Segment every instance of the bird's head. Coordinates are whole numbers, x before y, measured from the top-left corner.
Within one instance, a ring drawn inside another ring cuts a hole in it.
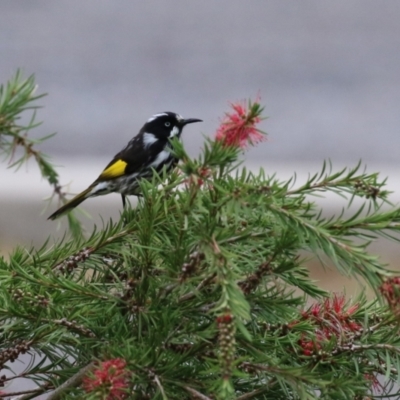
[[[186,119],[180,115],[172,112],[165,112],[156,114],[149,118],[142,128],[142,132],[144,133],[146,139],[150,142],[153,140],[163,140],[169,139],[175,137],[179,138],[182,132],[184,126],[188,124],[197,122],[201,122],[202,120],[194,118],[190,118]]]

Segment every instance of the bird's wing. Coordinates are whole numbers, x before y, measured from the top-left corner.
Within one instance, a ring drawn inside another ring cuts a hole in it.
[[[125,175],[129,175],[141,171],[148,163],[150,159],[154,156],[153,153],[158,151],[158,149],[144,149],[142,142],[140,137],[135,137],[128,145],[128,146],[118,153],[104,169],[95,182],[107,181],[112,180]]]
[[[120,158],[116,158],[118,159],[115,159],[110,163],[108,165],[103,171],[98,178],[98,180],[104,181],[105,180],[111,180],[119,177],[124,175],[125,173],[126,167],[128,164],[127,162]]]

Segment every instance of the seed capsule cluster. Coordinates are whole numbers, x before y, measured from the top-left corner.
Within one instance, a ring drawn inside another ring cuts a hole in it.
[[[233,316],[229,313],[225,313],[224,315],[218,316],[216,320],[219,334],[218,337],[219,351],[219,355],[222,368],[222,375],[224,379],[229,379],[231,375],[232,369],[232,364],[234,360],[235,352],[235,336],[236,328],[233,320]]]
[[[181,270],[182,271],[181,276],[181,281],[183,281],[187,279],[190,275],[194,273],[199,264],[205,259],[205,257],[204,253],[197,251],[194,252],[189,255],[189,260],[188,262],[183,264]]]
[[[0,369],[4,369],[4,364],[9,361],[13,362],[17,359],[20,354],[25,354],[30,348],[31,342],[29,341],[20,341],[20,342],[15,344],[15,345],[4,350],[0,352]]]
[[[370,198],[374,199],[378,198],[380,194],[380,190],[379,188],[364,182],[360,180],[358,180],[354,183],[354,187],[357,193],[362,194],[368,199]]]
[[[92,253],[92,249],[88,247],[83,249],[74,255],[72,255],[62,262],[55,267],[55,269],[63,273],[66,272],[71,272],[78,267],[78,263],[86,261]]]
[[[50,304],[50,300],[44,296],[39,294],[35,295],[33,293],[19,289],[15,289],[10,291],[12,297],[15,301],[21,303],[19,302],[27,301],[30,306],[35,306],[46,307]]]
[[[239,282],[239,285],[242,290],[244,294],[248,294],[252,292],[260,283],[265,275],[269,274],[272,272],[272,268],[270,262],[264,262],[266,263],[262,263],[252,275],[248,276],[246,280]]]

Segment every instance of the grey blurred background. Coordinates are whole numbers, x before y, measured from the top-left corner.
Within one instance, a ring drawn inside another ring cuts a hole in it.
[[[40,147],[60,166],[61,183],[69,184],[68,190],[77,193],[94,180],[109,160],[134,135],[149,116],[160,111],[168,110],[203,119],[204,124],[188,127],[184,133],[184,142],[190,153],[196,155],[204,142],[202,134],[213,135],[228,102],[261,95],[268,118],[261,127],[269,133],[269,140],[246,153],[247,165],[255,169],[261,167],[285,179],[297,171],[300,181],[307,177],[307,173],[319,171],[324,159],[330,158],[336,167],[353,166],[362,158],[370,171],[379,171],[388,176],[394,202],[399,202],[400,184],[398,160],[400,134],[400,2],[396,0],[338,0],[332,1],[302,0],[225,0],[209,1],[165,0],[140,1],[126,0],[32,0],[26,1],[2,0],[0,4],[0,82],[5,83],[19,67],[28,75],[35,73],[39,93],[47,92],[37,117],[45,123],[31,134],[36,137],[55,132],[59,133]],[[0,166],[0,254],[6,254],[19,243],[24,246],[39,245],[49,236],[60,237],[66,226],[45,220],[57,204],[46,210],[43,198],[52,194],[48,184],[41,180],[35,163],[14,173],[3,162]],[[89,231],[94,222],[118,216],[121,205],[119,195],[111,195],[84,202],[84,208],[93,214],[93,221],[86,219]],[[346,283],[348,293],[356,292],[355,286],[336,274],[313,265],[313,276],[325,288],[339,291]],[[400,254],[398,245],[378,241],[372,249],[395,268]],[[333,209],[343,205],[335,198],[329,198],[327,206]],[[21,389],[35,384],[18,382]]]
[[[60,179],[73,194],[79,192],[92,182],[114,154],[135,134],[150,115],[163,110],[177,111],[187,117],[201,117],[205,122],[186,128],[183,139],[191,155],[196,155],[203,144],[203,134],[212,135],[217,127],[219,119],[228,108],[228,102],[261,95],[268,119],[261,126],[269,135],[269,140],[246,153],[247,164],[252,168],[263,167],[281,177],[289,177],[295,170],[303,180],[309,172],[319,172],[324,159],[330,158],[335,167],[352,166],[361,158],[371,171],[378,170],[389,176],[389,187],[395,191],[393,199],[397,202],[399,193],[398,164],[400,113],[400,2],[393,0],[337,0],[333,2],[310,0],[228,0],[206,1],[168,0],[139,1],[85,0],[34,0],[26,1],[2,0],[0,6],[0,82],[5,83],[20,67],[26,75],[35,74],[39,92],[49,93],[40,102],[44,107],[37,115],[44,124],[30,134],[37,137],[57,131],[56,136],[39,147],[59,166]],[[6,169],[4,162],[0,167],[0,251],[6,253],[17,243],[27,246],[40,244],[50,235],[60,237],[65,226],[45,219],[56,207],[55,203],[46,210],[43,198],[52,194],[49,186],[42,180],[34,163],[16,172]],[[119,195],[88,200],[83,205],[99,223],[100,218],[117,217],[121,206]],[[400,252],[393,246],[383,252],[383,257],[396,259]]]

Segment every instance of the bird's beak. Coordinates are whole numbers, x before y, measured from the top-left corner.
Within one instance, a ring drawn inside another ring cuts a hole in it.
[[[188,119],[184,119],[181,123],[182,126],[184,126],[188,124],[198,122],[202,122],[202,120],[201,119],[191,118],[186,118]]]

